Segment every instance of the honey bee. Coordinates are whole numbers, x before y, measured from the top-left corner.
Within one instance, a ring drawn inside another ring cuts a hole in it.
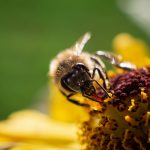
[[[103,63],[102,59],[105,59],[117,67],[130,71],[131,70],[135,70],[136,66],[127,62],[124,62],[120,61],[120,57],[104,51],[100,51],[98,50],[95,54],[91,54],[86,52],[82,52],[85,45],[90,38],[91,37],[90,33],[85,33],[72,47],[67,49],[60,53],[54,58],[50,64],[50,66],[49,75],[53,78],[56,85],[62,94],[71,102],[78,105],[88,107],[90,106],[85,102],[82,102],[78,100],[73,98],[73,96],[79,93],[84,97],[85,97],[90,100],[95,101],[100,103],[104,101],[102,99],[98,94],[98,90],[96,89],[100,89],[106,97],[110,97],[110,85],[106,70],[105,64]],[[103,82],[101,85],[99,82],[100,78]]]

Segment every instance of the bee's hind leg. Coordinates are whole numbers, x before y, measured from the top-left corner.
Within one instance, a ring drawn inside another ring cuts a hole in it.
[[[128,62],[121,61],[119,56],[116,56],[108,52],[102,51],[97,51],[95,55],[106,60],[111,63],[111,64],[116,66],[116,67],[129,71],[137,69],[135,68],[137,67],[133,64]]]

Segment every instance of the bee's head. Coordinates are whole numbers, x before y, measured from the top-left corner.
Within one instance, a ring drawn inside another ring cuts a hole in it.
[[[92,96],[96,94],[96,90],[93,84],[92,80],[88,80],[86,81],[85,81],[81,88],[82,93],[83,93],[88,96]]]
[[[61,83],[63,87],[71,91],[77,92],[81,92],[82,87],[86,86],[87,82],[87,81],[91,80],[91,76],[88,69],[84,64],[78,63],[76,64],[75,64],[69,72],[61,79]]]

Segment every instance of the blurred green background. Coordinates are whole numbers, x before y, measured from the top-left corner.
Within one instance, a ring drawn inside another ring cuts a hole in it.
[[[13,111],[24,108],[31,107],[36,103],[40,92],[48,88],[48,78],[47,74],[50,60],[60,51],[70,46],[84,33],[89,31],[93,34],[92,38],[85,48],[90,51],[94,51],[98,49],[112,50],[111,41],[115,35],[121,32],[127,32],[143,39],[148,43],[149,39],[147,35],[127,16],[118,8],[117,1],[113,0],[106,1],[94,0],[93,1],[87,0],[76,0],[74,1],[68,0],[14,0],[6,0],[4,1],[0,1],[0,119],[4,118]]]

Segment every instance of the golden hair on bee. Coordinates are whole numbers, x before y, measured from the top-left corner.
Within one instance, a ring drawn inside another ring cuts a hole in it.
[[[83,52],[84,45],[85,45],[90,38],[91,37],[90,33],[85,33],[73,46],[61,52],[51,61],[49,69],[49,75],[54,78],[55,83],[58,83],[62,77],[64,75],[69,71],[70,71],[74,64],[75,65],[77,63],[81,63],[88,67],[90,70],[93,63],[90,58],[90,54]]]

